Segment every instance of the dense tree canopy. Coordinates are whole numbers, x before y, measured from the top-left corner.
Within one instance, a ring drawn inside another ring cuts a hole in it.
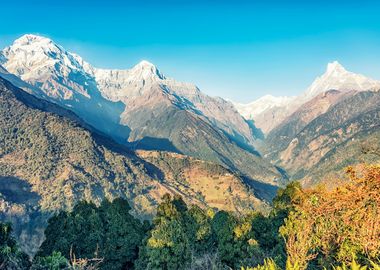
[[[83,202],[78,203],[74,208],[72,212],[62,212],[50,219],[49,224],[45,232],[46,238],[42,245],[36,257],[50,256],[52,251],[58,251],[68,258],[74,256],[77,258],[87,258],[91,259],[96,258],[102,259],[101,269],[128,269],[132,267],[133,263],[137,258],[139,245],[140,245],[145,233],[144,227],[142,223],[129,214],[130,208],[128,202],[122,199],[115,199],[112,203],[106,200],[98,207],[91,203]]]

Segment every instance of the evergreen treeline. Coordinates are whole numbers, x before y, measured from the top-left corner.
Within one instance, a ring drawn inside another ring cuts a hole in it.
[[[252,270],[287,269],[379,269],[380,247],[380,166],[368,166],[359,173],[350,168],[346,171],[351,181],[332,191],[321,187],[311,190],[303,190],[299,184],[295,182],[280,190],[273,202],[273,208],[270,214],[266,216],[256,212],[242,216],[223,211],[217,211],[186,205],[180,196],[165,195],[157,209],[157,213],[152,223],[141,222],[129,214],[130,208],[126,200],[117,199],[112,202],[105,201],[99,206],[86,202],[79,202],[71,212],[62,212],[51,218],[45,232],[46,238],[32,262],[17,247],[11,235],[11,228],[9,224],[1,224],[0,247],[0,269],[248,269]]]

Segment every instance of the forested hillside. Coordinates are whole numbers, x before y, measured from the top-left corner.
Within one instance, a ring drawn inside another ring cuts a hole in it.
[[[292,270],[315,269],[379,269],[380,249],[380,166],[365,166],[360,172],[347,167],[346,184],[333,190],[321,188],[304,190],[296,181],[279,191],[273,202],[273,209],[267,216],[254,211],[246,215],[223,211],[216,211],[210,208],[203,209],[195,205],[186,204],[180,196],[164,195],[161,202],[157,207],[157,213],[152,222],[142,222],[130,215],[131,208],[126,200],[116,199],[112,202],[105,199],[99,207],[92,203],[80,202],[70,212],[64,211],[50,218],[45,233],[46,238],[32,262],[28,261],[25,254],[20,253],[10,233],[10,225],[1,224],[0,239],[6,239],[1,248],[0,265],[20,269],[34,269],[233,269],[266,270],[283,269]]]

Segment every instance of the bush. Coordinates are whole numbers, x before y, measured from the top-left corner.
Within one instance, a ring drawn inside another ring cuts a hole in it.
[[[19,250],[15,240],[12,235],[12,228],[11,224],[7,223],[0,223],[0,269],[28,269],[30,266],[29,258],[26,254]]]
[[[299,263],[301,269],[305,269],[308,264],[312,267],[321,268],[340,263],[349,264],[353,259],[357,259],[359,263],[368,265],[368,259],[376,260],[380,255],[380,166],[366,166],[360,173],[349,167],[347,171],[350,182],[331,191],[322,188],[302,191],[299,194],[299,198],[280,231],[286,240],[286,247],[288,258],[292,264]]]

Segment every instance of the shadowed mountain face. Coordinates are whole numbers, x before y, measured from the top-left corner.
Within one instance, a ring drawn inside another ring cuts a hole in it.
[[[298,180],[302,179],[306,185],[312,185],[320,182],[323,178],[328,179],[341,173],[344,167],[364,162],[377,163],[380,159],[376,151],[370,151],[380,145],[380,91],[365,91],[357,92],[353,91],[343,92],[333,90],[321,94],[305,104],[288,118],[278,127],[269,133],[266,141],[265,154],[276,164],[286,169],[289,175],[294,179]]]
[[[252,209],[266,209],[266,203],[254,196],[259,193],[261,199],[268,199],[274,191],[270,185],[267,190],[264,185],[247,185],[244,180],[220,165],[177,154],[149,152],[139,156],[93,129],[71,112],[56,105],[37,98],[14,86],[0,78],[0,216],[0,221],[12,221],[22,248],[32,254],[41,243],[47,218],[54,212],[60,209],[69,209],[79,200],[85,199],[98,203],[105,198],[113,199],[121,196],[129,200],[135,214],[142,218],[150,217],[162,195],[166,193],[181,194],[187,203],[194,203],[204,207],[211,207],[242,212]]]
[[[144,61],[127,70],[110,70],[94,68],[77,55],[66,51],[51,40],[40,36],[26,35],[17,40],[10,46],[1,51],[1,64],[21,81],[25,81],[25,85],[19,84],[24,90],[46,100],[53,102],[73,111],[87,123],[121,143],[136,149],[151,149],[172,151],[219,163],[252,179],[277,185],[281,185],[286,181],[274,166],[259,156],[253,145],[259,134],[253,123],[246,122],[235,109],[231,103],[219,98],[210,97],[204,94],[194,85],[180,82],[167,78],[151,63]]]

